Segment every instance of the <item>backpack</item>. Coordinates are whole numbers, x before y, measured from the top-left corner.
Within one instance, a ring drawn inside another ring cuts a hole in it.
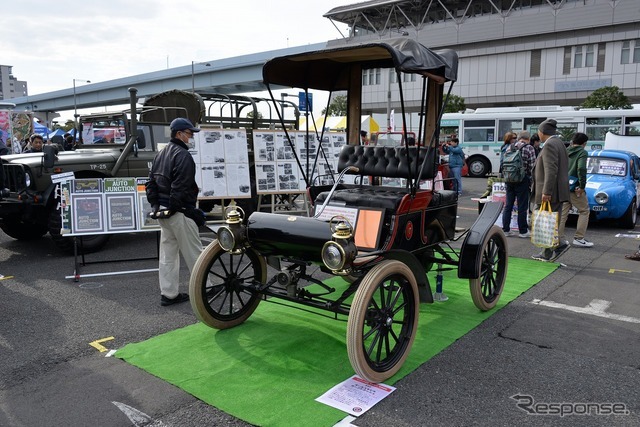
[[[502,175],[506,183],[521,183],[525,177],[526,173],[522,156],[522,151],[524,144],[519,149],[515,149],[514,144],[513,144],[505,151],[502,164]]]

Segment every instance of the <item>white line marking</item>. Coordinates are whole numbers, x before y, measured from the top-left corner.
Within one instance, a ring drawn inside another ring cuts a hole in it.
[[[160,421],[154,420],[146,414],[132,407],[122,403],[114,401],[111,402],[126,415],[135,427],[169,427]]]
[[[579,307],[558,303],[551,301],[543,301],[535,298],[531,303],[552,308],[562,309],[577,313],[590,315],[615,320],[632,323],[636,323],[640,324],[640,318],[636,318],[632,317],[604,312],[611,304],[611,302],[603,300],[594,300],[587,305],[587,307]]]
[[[349,415],[343,419],[332,427],[336,427],[353,426],[355,425],[350,422],[356,420],[357,418],[351,415]]]

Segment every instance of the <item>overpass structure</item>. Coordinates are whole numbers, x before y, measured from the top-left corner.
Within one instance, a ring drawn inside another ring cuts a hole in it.
[[[16,105],[15,109],[33,111],[39,117],[47,122],[57,116],[56,112],[85,108],[102,107],[112,105],[129,104],[129,87],[136,87],[140,98],[151,96],[164,91],[176,89],[214,92],[222,94],[235,94],[267,90],[262,81],[262,65],[273,57],[306,52],[326,48],[326,42],[306,45],[210,61],[199,62],[188,65],[96,83],[91,83],[73,88],[16,98],[9,100]]]

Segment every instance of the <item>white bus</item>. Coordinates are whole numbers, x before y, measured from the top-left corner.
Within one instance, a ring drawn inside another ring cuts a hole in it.
[[[441,123],[441,135],[457,134],[466,155],[470,176],[479,177],[492,173],[496,174],[499,168],[500,150],[505,133],[510,131],[517,133],[522,130],[526,130],[533,134],[537,132],[538,125],[547,118],[552,118],[558,121],[558,135],[568,143],[575,132],[582,132],[589,136],[586,149],[603,149],[606,132],[610,132],[621,135],[640,135],[640,109],[617,110],[579,109],[572,107],[548,106],[526,106],[520,107],[480,108],[472,112],[444,114]]]

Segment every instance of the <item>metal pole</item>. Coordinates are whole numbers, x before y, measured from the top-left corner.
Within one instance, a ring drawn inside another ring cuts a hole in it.
[[[192,89],[192,93],[195,93],[194,76],[194,67],[195,61],[191,61],[191,77]]]
[[[77,110],[76,86],[76,81],[78,81],[86,83],[91,83],[91,81],[90,80],[78,79],[74,78],[73,81],[73,88],[74,110],[74,127],[75,133],[74,138],[78,139],[77,138],[78,123],[77,121],[78,117]]]

